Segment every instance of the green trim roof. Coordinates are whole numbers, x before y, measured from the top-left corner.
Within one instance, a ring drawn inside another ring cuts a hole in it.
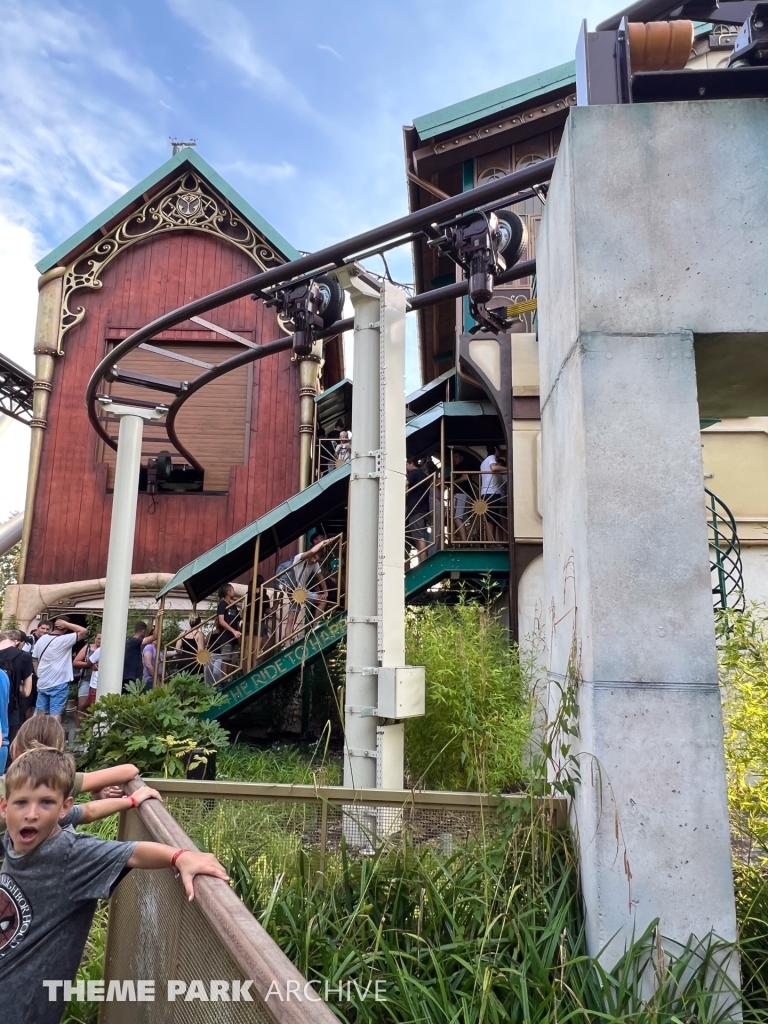
[[[260,555],[263,559],[304,534],[332,509],[346,504],[350,464],[348,463],[321,478],[266,514],[202,554],[182,568],[157,594],[158,599],[183,584],[192,600],[205,598],[230,578],[235,578],[252,567],[255,537],[262,536]]]
[[[575,61],[571,61],[521,80],[498,88],[414,119],[413,123],[422,141],[462,127],[467,124],[490,116],[499,111],[528,102],[553,90],[575,84]]]
[[[124,210],[159,183],[187,164],[200,173],[255,228],[284,256],[291,261],[299,258],[299,252],[238,193],[191,147],[185,147],[85,225],[36,264],[38,271],[42,274],[66,258],[92,235],[114,219]]]

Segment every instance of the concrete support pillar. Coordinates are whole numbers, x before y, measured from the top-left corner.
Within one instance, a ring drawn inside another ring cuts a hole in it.
[[[130,590],[144,419],[160,419],[165,413],[166,409],[148,410],[116,405],[106,400],[104,404],[110,413],[120,418],[110,534],[102,625],[102,645],[99,668],[98,697],[121,692]]]
[[[31,430],[29,464],[25,504],[25,514],[19,568],[19,581],[23,583],[34,517],[34,503],[41,462],[44,433],[47,427],[47,410],[52,387],[55,358],[58,352],[64,268],[54,267],[40,277],[38,282],[39,296],[34,346],[35,358],[35,381],[33,385],[33,417],[30,423]]]
[[[569,687],[578,701],[578,754],[580,778],[571,810],[578,832],[589,951],[611,961],[656,918],[669,948],[713,931],[727,941],[736,938],[723,742],[706,525],[693,335],[687,327],[707,311],[697,306],[686,311],[685,293],[675,278],[695,264],[713,274],[725,240],[715,224],[710,239],[701,239],[699,209],[727,208],[727,189],[741,189],[729,166],[710,165],[695,181],[678,165],[681,153],[701,164],[701,152],[716,153],[716,137],[702,139],[700,126],[688,136],[691,103],[636,107],[578,108],[569,115],[538,241],[539,326],[542,416],[544,556],[550,674],[554,691]],[[733,154],[732,111],[722,113],[722,153]],[[681,222],[664,228],[649,222],[649,212]],[[674,295],[677,309],[658,298],[661,293]]]
[[[379,343],[380,296],[377,289],[360,278],[353,278],[350,287],[354,311],[354,329],[351,475],[349,488],[348,597],[344,785],[359,788],[376,788],[377,717],[372,712],[377,706],[378,624],[378,561],[377,548],[379,505],[379,488],[376,453],[380,444],[379,395],[380,388]]]

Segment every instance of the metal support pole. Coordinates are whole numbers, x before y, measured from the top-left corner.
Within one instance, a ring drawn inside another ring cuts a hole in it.
[[[253,640],[256,605],[260,598],[260,589],[257,584],[258,574],[258,568],[260,557],[260,535],[257,535],[255,541],[253,571],[250,600],[250,606],[248,610],[249,619],[248,632],[248,647],[246,665],[246,671],[251,672],[253,665]]]
[[[359,788],[376,788],[377,717],[369,712],[377,707],[378,623],[378,556],[376,539],[379,531],[379,490],[376,453],[379,448],[379,401],[380,379],[379,336],[380,299],[378,290],[361,278],[352,278],[351,288],[355,325],[354,330],[351,476],[349,487],[349,518],[348,563],[355,566],[348,578],[347,668],[346,672],[344,785]]]
[[[139,478],[144,419],[160,419],[167,411],[162,407],[152,410],[114,404],[106,398],[100,402],[110,414],[120,418],[115,476],[102,627],[102,646],[99,667],[98,696],[121,692],[129,602]]]

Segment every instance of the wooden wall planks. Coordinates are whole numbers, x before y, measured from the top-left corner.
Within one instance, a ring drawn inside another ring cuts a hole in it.
[[[142,325],[192,299],[254,274],[254,264],[240,251],[215,238],[200,234],[179,232],[156,236],[125,251],[104,273],[100,291],[80,291],[75,300],[86,308],[86,318],[66,335],[64,355],[56,364],[27,564],[25,583],[57,583],[101,577],[105,574],[112,498],[107,492],[108,462],[87,419],[84,401],[86,383],[108,346]],[[218,393],[203,391],[180,419],[180,437],[215,463],[216,449],[207,442],[205,426],[220,406],[223,444],[231,449],[232,463],[213,468],[229,494],[139,494],[133,572],[172,572],[296,492],[298,481],[298,372],[287,351],[222,379]],[[204,318],[260,343],[281,336],[274,312],[247,297],[212,312]],[[183,339],[205,356],[232,354],[233,342],[190,328],[161,336],[158,344],[175,349]],[[156,371],[165,376],[190,379],[200,371],[194,366],[160,359]],[[250,410],[243,407],[250,390]],[[251,371],[254,383],[246,387]]]

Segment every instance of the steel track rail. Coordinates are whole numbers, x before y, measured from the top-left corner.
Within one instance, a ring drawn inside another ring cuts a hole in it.
[[[114,366],[133,349],[152,340],[154,336],[191,318],[248,295],[263,296],[265,290],[306,274],[333,271],[356,254],[390,242],[398,237],[429,229],[435,225],[487,204],[549,181],[555,166],[555,158],[551,158],[435,204],[288,263],[275,267],[186,304],[152,321],[115,346],[94,370],[86,390],[86,404],[89,420],[99,437],[112,448],[117,448],[99,421],[96,401],[101,382],[108,379]],[[457,288],[466,282],[458,283],[424,294],[423,304],[428,305],[465,294]],[[248,351],[251,360],[242,355],[244,363],[282,350],[271,341],[269,351],[262,352],[267,346]],[[420,294],[412,300],[411,308],[423,308],[420,304],[414,307],[413,302],[423,298]],[[234,369],[237,356],[227,362]],[[184,450],[179,452],[187,459],[192,454]],[[193,456],[190,464],[200,468]]]
[[[259,349],[249,349],[225,361],[200,375],[188,385],[187,389],[176,397],[170,406],[165,423],[169,439],[176,449],[196,469],[202,473],[203,468],[179,440],[175,427],[177,418],[186,401],[194,394],[213,380],[243,365],[290,348],[292,344],[292,337],[288,336],[264,344]],[[468,293],[468,282],[464,280],[456,283],[416,295],[408,301],[407,308],[411,311],[426,308],[432,305],[462,297]],[[535,260],[521,261],[496,279],[500,284],[534,275],[536,269]],[[332,337],[352,329],[354,325],[353,317],[335,322],[319,338]]]

